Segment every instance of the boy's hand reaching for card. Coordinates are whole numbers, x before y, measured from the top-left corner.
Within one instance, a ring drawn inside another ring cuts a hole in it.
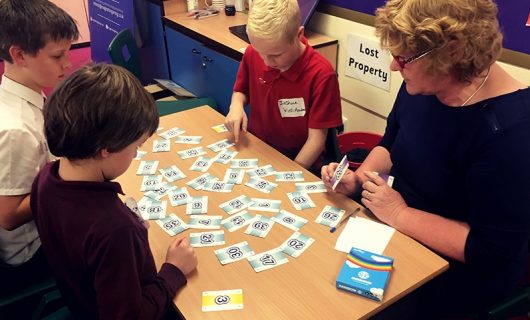
[[[243,107],[238,107],[233,104],[230,106],[230,110],[225,119],[225,125],[229,131],[233,133],[233,140],[237,143],[239,140],[240,131],[247,132],[248,119]]]
[[[183,238],[176,239],[169,247],[167,251],[166,258],[166,262],[172,264],[178,268],[186,276],[190,274],[196,267],[198,263],[196,254],[194,250],[190,245],[187,237],[181,237]]]

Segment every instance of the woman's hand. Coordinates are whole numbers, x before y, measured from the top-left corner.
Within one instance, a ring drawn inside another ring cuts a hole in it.
[[[361,202],[382,221],[391,226],[395,226],[395,223],[401,211],[408,207],[400,194],[389,186],[388,186],[386,181],[376,173],[367,171],[363,174],[369,179],[362,184],[363,190],[361,194],[362,197]]]
[[[325,185],[328,192],[336,192],[347,195],[353,194],[359,187],[360,182],[354,172],[348,169],[344,174],[342,178],[335,189],[336,190],[332,190],[332,186],[331,179],[335,171],[338,166],[338,163],[331,163],[328,165],[322,167],[321,172],[321,178]]]

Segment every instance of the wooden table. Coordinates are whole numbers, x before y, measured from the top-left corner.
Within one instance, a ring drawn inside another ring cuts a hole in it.
[[[383,254],[395,258],[394,268],[383,301],[379,303],[335,288],[335,281],[346,255],[333,249],[340,232],[330,233],[328,228],[313,221],[326,204],[342,208],[348,212],[358,207],[357,203],[342,195],[321,193],[309,195],[318,207],[297,212],[294,208],[285,193],[295,191],[294,183],[278,182],[278,186],[269,196],[243,185],[236,185],[230,194],[194,190],[188,187],[192,196],[205,195],[209,197],[208,214],[229,217],[217,205],[243,194],[252,197],[278,199],[282,200],[281,208],[310,220],[300,231],[316,240],[299,258],[288,257],[288,263],[272,269],[256,273],[245,259],[222,267],[214,254],[214,250],[246,240],[257,254],[278,247],[294,232],[276,223],[266,238],[257,238],[244,233],[245,228],[232,232],[225,231],[225,246],[196,248],[199,262],[197,270],[188,280],[188,284],[177,295],[174,301],[185,319],[290,319],[354,319],[370,317],[444,271],[448,266],[447,262],[417,242],[396,231]],[[224,118],[210,107],[201,107],[160,118],[160,125],[166,130],[175,127],[186,129],[186,135],[202,135],[203,139],[200,145],[204,146],[230,137],[230,133],[217,133],[210,127],[223,123]],[[313,175],[250,134],[246,134],[234,150],[240,151],[236,158],[258,158],[260,166],[271,164],[277,171],[302,170],[306,182],[320,180]],[[202,291],[243,289],[244,299],[244,309],[235,311],[201,312]],[[159,169],[176,164],[188,177],[173,183],[180,187],[202,173],[187,170],[196,158],[182,160],[176,155],[177,151],[197,146],[172,143],[170,152],[160,153],[149,152],[142,160],[160,160]],[[176,238],[169,237],[156,223],[150,222],[149,239],[152,251],[158,266],[164,261],[168,245]],[[140,199],[142,194],[139,190],[141,178],[135,174],[139,162],[134,160],[128,171],[118,179],[127,195]],[[208,172],[222,180],[228,166],[215,162]],[[185,206],[171,207],[168,200],[168,213],[175,213],[186,222]],[[154,134],[141,149],[147,151],[151,150],[153,139],[159,138]],[[176,237],[200,231],[190,229]],[[275,215],[267,212],[258,212],[267,216]],[[210,157],[216,154],[207,149]],[[265,177],[273,183],[275,178]]]

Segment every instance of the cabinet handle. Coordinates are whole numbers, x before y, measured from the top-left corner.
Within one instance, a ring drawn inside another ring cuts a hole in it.
[[[201,54],[202,52],[201,51],[194,48],[192,48],[192,53],[195,54]]]
[[[203,62],[213,62],[213,59],[210,58],[206,56],[203,56],[202,58]]]

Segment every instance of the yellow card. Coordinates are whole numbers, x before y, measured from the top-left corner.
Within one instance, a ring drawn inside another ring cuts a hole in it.
[[[213,311],[232,310],[236,310],[243,309],[243,294],[242,289],[236,289],[232,290],[210,291],[204,291],[202,294],[202,311],[205,312]]]
[[[220,124],[212,127],[211,128],[218,133],[227,132],[228,130],[224,124]]]

